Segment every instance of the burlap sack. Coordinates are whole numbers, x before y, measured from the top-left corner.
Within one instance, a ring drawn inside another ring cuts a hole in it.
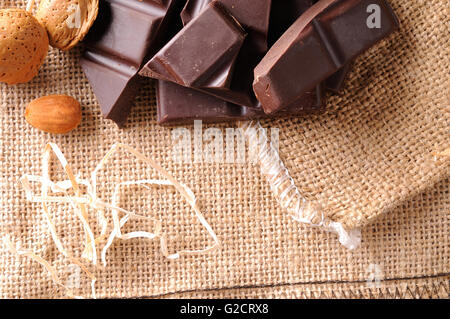
[[[449,148],[450,109],[449,104],[448,75],[450,70],[448,52],[449,38],[447,34],[448,8],[442,1],[406,2],[393,0],[392,5],[400,20],[400,31],[357,59],[346,89],[342,96],[333,96],[329,101],[327,114],[307,119],[286,119],[269,123],[281,128],[282,157],[301,194],[310,201],[319,205],[330,219],[343,223],[347,229],[365,225],[381,214],[390,210],[400,202],[424,190],[449,174],[449,161],[434,161],[432,153],[442,151]]]
[[[31,83],[15,86],[1,85],[0,155],[1,159],[1,197],[0,232],[51,262],[64,282],[73,284],[75,293],[90,297],[89,280],[56,251],[39,204],[28,203],[18,181],[23,174],[39,174],[42,149],[48,140],[58,143],[77,174],[86,178],[113,143],[121,142],[132,146],[155,160],[194,191],[206,217],[223,244],[219,250],[200,256],[189,256],[169,261],[162,255],[158,241],[144,240],[116,241],[108,253],[109,266],[95,268],[97,297],[447,297],[449,290],[448,212],[450,208],[448,175],[450,163],[444,157],[435,162],[432,153],[448,149],[448,92],[446,82],[449,70],[446,4],[440,1],[412,2],[405,0],[390,0],[401,21],[401,31],[357,60],[344,95],[330,98],[327,114],[315,117],[274,121],[262,124],[280,128],[280,153],[302,194],[322,207],[328,216],[350,228],[364,225],[361,248],[351,252],[340,245],[335,236],[295,222],[279,207],[257,165],[250,164],[178,164],[173,161],[171,129],[156,126],[154,90],[150,80],[142,90],[129,122],[124,131],[102,119],[95,97],[78,63],[81,48],[64,53],[52,49],[41,72]],[[170,251],[204,248],[213,242],[189,208],[176,193],[162,188],[148,190],[134,189],[123,192],[121,204],[136,211],[162,219]],[[0,297],[64,297],[65,291],[54,284],[47,272],[37,263],[10,253],[2,246],[0,261]],[[25,105],[34,98],[55,93],[67,94],[78,98],[83,106],[83,122],[77,130],[67,135],[55,136],[40,132],[27,125],[23,116]],[[108,200],[117,181],[157,177],[156,173],[130,156],[124,154],[114,159],[100,179],[102,198]],[[52,212],[64,245],[76,256],[80,256],[80,243],[84,237],[80,223],[68,206],[54,204]],[[130,225],[130,229],[151,229],[152,225],[141,220]],[[1,2],[1,7],[24,6],[23,0]],[[61,169],[55,166],[52,176],[55,180],[65,179]],[[382,282],[370,282],[374,271]],[[96,220],[95,212],[90,212],[92,221]]]

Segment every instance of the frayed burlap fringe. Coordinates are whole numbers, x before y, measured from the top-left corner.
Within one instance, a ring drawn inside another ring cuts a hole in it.
[[[266,179],[275,198],[282,208],[287,211],[294,220],[338,235],[340,243],[349,249],[355,249],[360,246],[361,238],[361,233],[358,228],[350,229],[345,229],[340,222],[332,222],[319,205],[314,205],[303,197],[289,173],[280,157],[279,152],[263,131],[264,130],[258,121],[246,121],[239,124],[248,141],[249,149],[254,150],[254,155],[260,168],[261,173]]]
[[[263,298],[313,299],[417,299],[447,299],[450,295],[450,275],[436,278],[397,280],[388,283],[384,283],[378,287],[369,287],[364,284],[343,283],[325,284],[290,284],[256,288],[241,288],[217,289],[210,291],[201,291],[171,294],[157,297],[161,298],[242,298],[246,299]]]

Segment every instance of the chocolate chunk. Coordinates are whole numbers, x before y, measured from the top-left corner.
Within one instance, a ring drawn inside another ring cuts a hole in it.
[[[353,63],[350,62],[345,65],[335,73],[325,80],[325,85],[326,89],[334,93],[339,93],[344,87],[349,74],[351,71]],[[313,0],[313,3],[316,3],[320,0]],[[297,1],[299,0],[294,0]]]
[[[204,11],[179,33],[147,63],[141,74],[150,77],[174,82],[184,86],[200,88],[212,88],[221,89],[229,87],[236,58],[243,44],[246,34],[238,22],[223,9],[216,1],[206,7]]]
[[[268,117],[272,118],[286,116],[296,116],[305,114],[316,113],[323,111],[324,107],[317,107],[316,104],[323,105],[323,103],[316,101],[323,96],[322,86],[318,86],[317,91],[310,92],[306,93],[301,101],[290,106],[274,114],[267,115],[260,109],[250,108],[233,104],[204,93],[181,86],[171,82],[159,80],[156,87],[157,97],[157,120],[159,124],[167,125],[180,124],[192,124],[194,120],[201,120],[207,123],[214,123],[264,118]]]
[[[266,113],[275,112],[292,103],[306,92],[350,62],[357,56],[394,31],[398,26],[398,20],[387,2],[383,0],[321,0],[304,13],[283,35],[272,47],[267,54],[255,69],[255,78],[253,86],[256,95]],[[368,13],[369,9],[375,7],[380,16],[381,22],[379,28],[372,25],[368,20],[376,13]]]
[[[210,3],[214,0],[187,0],[187,2],[180,15],[184,26],[186,25],[192,20],[199,15],[202,10]]]
[[[113,120],[119,127],[123,127],[131,110],[135,98],[141,86],[140,78],[136,76],[138,70],[136,66],[125,61],[112,56],[100,54],[95,52],[87,51],[84,55],[81,61],[81,65],[91,85],[95,95],[99,103],[103,116],[107,119]]]
[[[271,13],[271,0],[248,0],[244,1],[240,0],[215,0],[221,3],[230,13],[234,17],[235,17],[248,33],[248,39],[258,52],[264,52],[268,50],[267,42],[269,18]],[[212,0],[188,0],[181,14],[181,16],[184,26],[188,23],[202,11]]]
[[[267,117],[260,108],[251,108],[237,105],[198,91],[163,81],[159,81],[156,87],[157,97],[158,124],[180,124],[191,123],[197,119],[210,123],[251,119]],[[270,24],[276,23],[282,25],[280,35],[311,5],[311,0],[287,0],[283,1],[273,1],[272,10],[277,10],[279,19],[275,19],[271,16]],[[278,114],[272,116],[301,115],[307,113],[316,113],[324,110],[324,93],[322,85],[318,85],[316,91],[308,93]],[[252,19],[246,17],[245,13],[261,5],[267,9],[267,4],[258,0],[247,5],[243,2],[219,0],[231,13],[239,16],[239,20],[246,29],[252,29]],[[188,23],[200,13],[212,0],[188,0],[186,5],[181,15],[184,24]],[[255,42],[261,41],[260,37],[254,35],[258,32],[249,31],[246,41],[243,45],[256,51],[260,51],[262,46],[253,46]],[[242,54],[242,65],[245,70],[250,70],[250,84],[253,79],[253,67],[256,60],[254,55],[248,55],[254,61],[247,65],[248,58]],[[236,75],[242,75],[241,69],[237,68]],[[264,41],[267,45],[267,36]]]
[[[184,2],[176,0],[105,0],[100,2],[99,15],[85,40],[87,49],[81,60],[81,64],[100,105],[104,117],[113,120],[120,126],[124,125],[132,107],[135,98],[140,86],[140,80],[137,73],[144,62],[150,58],[162,45],[164,41],[164,31],[169,22],[169,18],[179,13]]]
[[[253,93],[252,87],[253,79],[253,70],[264,54],[267,47],[267,37],[271,0],[250,0],[246,1],[228,0],[220,0],[212,3],[221,4],[233,17],[238,16],[239,24],[243,26],[248,34],[244,42],[234,63],[234,73],[230,73],[230,77],[231,81],[228,87],[212,87],[190,86],[196,89],[207,93],[236,104],[257,108],[259,105]],[[188,23],[184,29],[180,31],[179,36],[194,24],[198,24],[198,21],[204,13],[206,7],[212,5],[211,1],[190,0],[186,5],[183,11],[182,17],[185,23]],[[193,41],[207,37],[219,37],[211,31],[214,26],[210,26],[206,28],[199,29],[197,34],[195,34],[196,39],[192,38]],[[153,72],[151,64],[155,61],[150,61],[143,69],[140,74],[152,77],[164,78]],[[184,53],[178,53],[184,55],[183,63],[195,58],[184,50]],[[223,78],[223,72],[216,72],[214,82],[221,83],[221,78]],[[171,41],[162,51],[166,49],[173,42]],[[154,58],[154,60],[158,59],[159,52]],[[182,81],[173,81],[183,85]]]
[[[191,123],[195,120],[202,120],[205,122],[220,122],[239,119],[243,115],[245,108],[225,101],[205,93],[181,86],[171,82],[159,80],[156,87],[157,96],[157,120],[159,124],[180,124]]]
[[[315,3],[319,0],[285,0],[281,1],[273,1],[270,19],[269,36],[269,45],[272,46],[284,33],[301,15]],[[335,93],[340,91],[343,87],[348,74],[351,69],[351,64],[348,64],[324,81],[327,89]]]

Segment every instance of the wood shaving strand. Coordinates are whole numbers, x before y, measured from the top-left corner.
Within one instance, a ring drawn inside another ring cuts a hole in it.
[[[54,243],[61,254],[82,269],[91,280],[92,295],[95,299],[95,286],[96,278],[80,260],[71,255],[64,247],[57,233],[55,224],[49,211],[48,204],[53,203],[69,204],[82,224],[86,238],[81,256],[96,266],[97,260],[96,246],[106,239],[106,243],[102,248],[100,257],[103,265],[107,266],[106,253],[116,239],[128,240],[136,238],[145,238],[151,240],[159,238],[161,252],[167,259],[177,259],[184,255],[199,255],[216,249],[220,244],[215,232],[206,220],[197,204],[195,195],[190,188],[174,179],[169,173],[153,160],[146,157],[129,146],[118,143],[114,144],[102,159],[91,174],[91,180],[86,180],[74,175],[70,165],[58,146],[53,143],[49,143],[44,147],[42,166],[42,176],[23,175],[20,181],[25,191],[27,200],[36,203],[41,203],[48,226],[48,230]],[[147,188],[154,186],[174,187],[186,201],[193,210],[198,220],[215,242],[204,249],[192,250],[184,250],[169,254],[166,238],[162,232],[162,221],[126,210],[118,206],[120,187],[137,185]],[[97,175],[111,157],[120,150],[122,150],[149,165],[166,179],[148,179],[133,181],[123,181],[116,184],[111,203],[104,202],[97,197]],[[154,232],[139,230],[123,234],[122,229],[131,218],[144,218],[152,221],[156,224]],[[57,182],[52,181],[49,174],[49,170],[52,151],[69,179]],[[88,206],[97,211],[101,228],[101,234],[96,238],[89,223],[87,211]],[[26,255],[40,263],[49,271],[55,283],[64,287],[57,278],[56,273],[50,263],[31,252],[21,253]],[[107,225],[104,210],[111,210],[113,225],[111,232],[107,235]],[[39,183],[41,192],[37,196],[33,191],[32,183]],[[86,193],[81,193],[80,184],[86,187]],[[69,195],[68,190],[72,190],[74,195]],[[125,214],[119,219],[119,213]],[[12,252],[19,253],[16,248]],[[65,287],[69,295],[69,290]]]
[[[72,294],[71,290],[65,285],[61,282],[57,274],[56,270],[48,261],[36,254],[32,251],[18,248],[18,245],[11,242],[10,238],[7,235],[2,238],[4,244],[11,253],[21,256],[27,257],[43,266],[50,275],[54,283],[61,287],[66,291],[66,296],[77,299],[83,299],[83,297]],[[95,285],[96,279],[91,277],[91,284],[92,296],[95,300],[96,297],[95,290]]]

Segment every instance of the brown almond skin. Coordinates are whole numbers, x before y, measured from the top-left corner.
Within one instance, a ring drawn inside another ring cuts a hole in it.
[[[25,112],[25,118],[28,123],[34,127],[45,132],[56,134],[62,134],[70,132],[80,124],[82,116],[80,103],[72,97],[64,95],[51,95],[36,99],[29,103]]]
[[[46,30],[32,14],[24,10],[15,8],[9,9],[0,9],[0,82],[6,83],[10,85],[29,82],[36,76],[47,55],[49,47],[49,41]]]

